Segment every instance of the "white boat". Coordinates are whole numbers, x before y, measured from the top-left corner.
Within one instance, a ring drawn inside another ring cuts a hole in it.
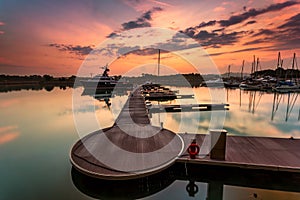
[[[274,86],[274,91],[282,93],[297,92],[299,92],[300,91],[300,87],[299,84],[295,83],[294,82],[290,80],[285,80],[287,81],[283,81],[279,82],[277,86],[275,88]]]
[[[220,78],[213,80],[209,80],[205,81],[204,85],[207,87],[224,87],[224,81]]]

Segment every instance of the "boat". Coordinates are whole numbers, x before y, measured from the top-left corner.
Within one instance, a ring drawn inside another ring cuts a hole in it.
[[[220,78],[213,80],[208,80],[203,83],[202,86],[211,87],[224,87],[224,81]]]
[[[274,89],[274,91],[282,93],[297,92],[299,92],[300,90],[300,88],[298,84],[291,80],[288,80],[284,81],[279,81],[277,85]]]
[[[291,76],[292,79],[290,80],[285,80],[279,81],[273,89],[276,92],[284,93],[295,92],[299,92],[300,90],[300,85],[297,78],[293,76],[293,74]],[[294,53],[292,64],[292,73],[294,72],[295,68],[295,64],[297,67],[296,60],[296,53]],[[286,73],[286,79],[287,77],[287,71]]]
[[[223,79],[225,88],[238,88],[240,84],[240,82],[236,79],[238,78],[231,77],[230,66],[231,68],[230,64],[228,67],[227,78],[225,78]]]
[[[119,88],[129,88],[133,85],[125,81],[119,81],[117,80],[113,77],[109,76],[108,72],[110,71],[107,63],[104,67],[102,67],[104,70],[101,76],[100,74],[99,74],[87,80],[82,80],[80,81],[85,89],[88,90],[113,90],[116,86]]]

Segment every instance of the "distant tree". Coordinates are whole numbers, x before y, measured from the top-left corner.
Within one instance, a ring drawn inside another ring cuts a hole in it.
[[[53,79],[53,76],[48,75],[44,75],[43,78],[47,81],[49,81]]]
[[[53,90],[54,88],[54,86],[45,86],[45,88],[44,86],[45,90],[49,92]]]

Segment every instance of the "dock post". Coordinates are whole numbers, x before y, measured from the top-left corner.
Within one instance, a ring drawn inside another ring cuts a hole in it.
[[[210,158],[212,159],[221,160],[225,160],[226,154],[226,143],[227,131],[223,129],[211,129],[210,131],[211,147]]]

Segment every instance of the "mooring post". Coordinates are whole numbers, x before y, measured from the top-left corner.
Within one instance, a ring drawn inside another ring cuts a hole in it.
[[[221,160],[225,160],[226,154],[226,143],[227,131],[223,129],[211,129],[210,131],[211,147],[210,158],[212,159]]]

